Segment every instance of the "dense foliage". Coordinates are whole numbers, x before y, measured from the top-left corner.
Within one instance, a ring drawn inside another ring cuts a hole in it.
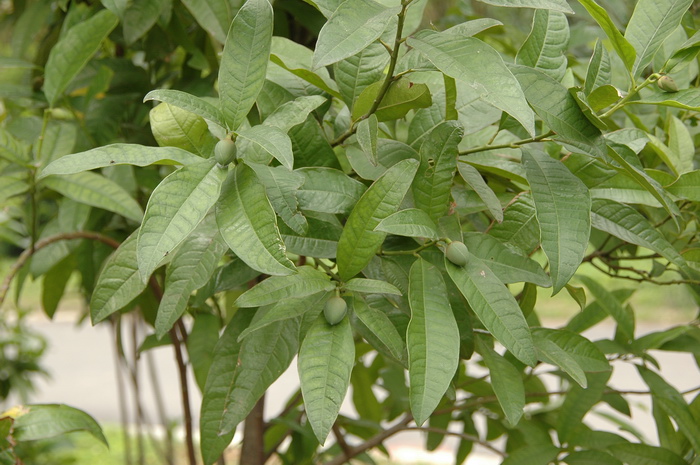
[[[15,280],[18,297],[26,280],[43,278],[42,305],[52,317],[72,275],[78,277],[92,323],[120,325],[126,312],[139,315],[150,327],[149,345],[172,344],[186,382],[189,367],[203,393],[200,428],[203,463],[214,464],[245,421],[241,463],[259,465],[275,454],[284,464],[373,462],[367,452],[407,428],[428,431],[426,448],[436,449],[448,433],[462,437],[455,463],[462,463],[478,443],[514,464],[699,464],[700,404],[696,391],[684,397],[661,374],[652,349],[700,353],[698,321],[642,336],[635,331],[635,310],[628,303],[639,282],[682,285],[699,296],[698,209],[700,178],[695,151],[700,94],[698,85],[699,20],[691,0],[536,0],[465,2],[414,0],[161,0],[103,0],[96,2],[29,0],[1,2],[0,237],[22,253],[0,287],[0,304]],[[634,432],[628,399],[609,385],[612,359],[634,365],[648,387],[659,437],[650,439]],[[301,385],[277,419],[261,422],[262,396],[297,356]],[[537,314],[543,300],[561,292],[570,294],[582,311],[561,327],[545,327]],[[582,419],[602,402],[618,412],[627,433],[592,430]],[[615,337],[592,342],[580,333],[608,318],[616,325]],[[584,264],[632,285],[612,292],[598,276],[579,272]],[[43,406],[33,411],[32,425],[78,411]],[[20,411],[14,430],[12,416],[2,421],[3,433],[31,439]],[[194,464],[191,417],[184,399],[190,463]],[[357,416],[338,415],[349,390]],[[89,420],[81,416],[75,428],[102,435]]]

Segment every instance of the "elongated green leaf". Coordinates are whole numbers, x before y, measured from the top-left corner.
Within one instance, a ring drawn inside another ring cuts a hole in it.
[[[700,111],[700,89],[694,88],[682,89],[677,92],[673,93],[659,91],[649,95],[645,95],[642,99],[630,101],[630,104],[643,104],[667,106],[694,111]]]
[[[240,334],[239,339],[240,341],[252,333],[273,323],[299,317],[309,313],[316,317],[322,310],[325,303],[333,293],[329,292],[321,292],[313,295],[296,298],[287,298],[272,305],[265,306],[257,311],[262,313],[247,329]]]
[[[573,12],[565,0],[478,0],[482,2],[493,5],[505,7],[520,7],[542,9],[547,9],[564,12],[565,13],[573,13]]]
[[[108,10],[101,10],[91,18],[77,24],[71,28],[51,50],[45,68],[45,74],[44,91],[50,106],[54,106],[69,84],[84,67],[90,59],[98,50],[102,42],[118,24],[118,18]]]
[[[358,181],[347,176],[341,171],[330,168],[318,167],[309,167],[295,170],[306,177],[304,183],[296,195],[301,209],[327,213],[349,213],[366,190],[365,185]]]
[[[597,199],[592,202],[591,218],[593,227],[613,235],[623,240],[657,252],[682,270],[687,270],[687,263],[673,246],[642,214],[632,207],[609,200]]]
[[[375,114],[378,121],[388,121],[403,118],[410,110],[429,107],[432,103],[432,99],[429,88],[426,84],[412,82],[407,77],[403,77],[391,84],[376,110]],[[352,119],[357,120],[368,114],[378,96],[382,86],[382,82],[375,82],[365,88],[356,101],[352,111]]]
[[[206,121],[201,117],[189,111],[165,103],[161,103],[152,109],[149,114],[151,130],[156,140],[161,147],[178,147],[207,159],[212,154],[214,146],[218,140],[210,133]]]
[[[569,465],[623,465],[621,462],[608,453],[597,450],[579,450],[571,453],[562,459],[562,461]]]
[[[277,127],[259,125],[236,133],[238,136],[251,142],[277,160],[284,166],[291,170],[294,164],[291,141],[288,135]],[[245,153],[241,156],[245,159]]]
[[[170,5],[169,0],[144,0],[136,2],[129,2],[125,10],[121,19],[125,39],[128,45],[133,43],[144,35],[154,26],[162,11]]]
[[[169,264],[166,275],[164,293],[159,305],[155,323],[157,337],[161,338],[168,332],[185,311],[191,294],[196,290],[205,285],[213,274],[220,260],[228,248],[219,234],[214,219],[214,217],[203,221],[200,225],[188,238]]]
[[[530,134],[534,136],[534,116],[517,81],[506,66],[498,52],[483,42],[472,37],[457,37],[453,34],[422,31],[414,37],[408,39],[407,43],[418,50],[445,74],[459,81],[463,81],[479,90],[481,99],[509,114],[519,121]]]
[[[664,72],[671,72],[675,68],[680,66],[681,68],[694,60],[700,52],[700,33],[697,32],[677,49],[664,65],[661,71]]]
[[[376,180],[390,167],[402,160],[410,158],[418,159],[419,155],[414,149],[402,142],[392,139],[383,139],[378,139],[377,165],[373,165],[361,149],[352,145],[346,147],[346,156],[352,168],[361,179],[372,180]]]
[[[417,425],[422,425],[436,408],[454,376],[459,360],[459,350],[460,340],[458,328],[448,299],[446,285],[439,270],[421,258],[412,265],[410,272],[408,298],[411,310],[411,319],[407,329],[406,338],[408,353],[410,397],[411,410]]]
[[[669,450],[661,447],[656,447],[644,444],[632,443],[620,443],[606,447],[616,458],[629,464],[642,465],[687,465],[687,462],[681,457]]]
[[[232,401],[231,393],[234,388],[234,380],[238,364],[241,345],[238,341],[240,335],[250,323],[254,315],[254,311],[238,311],[233,317],[213,350],[213,355],[203,394],[200,415],[201,449],[204,464],[211,465],[216,461],[231,441],[235,431],[223,435],[219,434],[223,426],[224,415]]]
[[[537,444],[533,445],[528,445],[519,448],[509,454],[507,458],[503,461],[501,465],[548,465],[554,460],[559,452],[559,448],[549,444]]]
[[[326,92],[334,97],[343,98],[335,87],[334,83],[330,79],[326,80],[318,74],[303,67],[293,67],[285,63],[284,60],[273,52],[270,57],[270,61],[275,64],[290,72],[296,76]]]
[[[574,98],[564,86],[540,71],[522,66],[514,65],[511,70],[519,81],[528,101],[543,120],[557,135],[558,139],[583,153],[602,158],[605,154],[604,142],[600,130],[589,121],[581,110]]]
[[[0,159],[4,159],[11,163],[15,163],[21,166],[23,166],[29,163],[29,152],[30,148],[29,145],[13,136],[10,132],[1,127],[0,128]]]
[[[19,441],[30,441],[50,438],[76,431],[85,431],[107,446],[109,446],[100,426],[91,416],[82,411],[63,404],[38,404],[28,406],[28,411],[15,419],[12,435],[13,438]]]
[[[539,328],[535,328],[531,331],[536,342],[546,340],[551,342],[564,351],[574,360],[583,371],[590,372],[605,372],[611,370],[611,366],[602,351],[593,343],[584,337],[571,331],[559,329]]]
[[[224,119],[224,115],[218,108],[207,101],[195,96],[182,91],[166,89],[160,89],[151,91],[144,97],[144,101],[154,100],[163,102],[183,109],[200,116],[206,120],[216,124],[221,127],[225,127]]]
[[[529,328],[520,308],[509,290],[481,260],[470,253],[466,267],[458,267],[445,259],[445,263],[449,276],[467,300],[470,306],[489,332],[517,358],[527,365],[533,366],[537,363],[535,348]]]
[[[634,336],[634,322],[630,316],[625,310],[620,302],[612,296],[610,292],[605,289],[601,284],[589,277],[584,275],[578,275],[577,279],[582,282],[596,299],[599,305],[604,311],[615,319],[618,324],[618,328],[627,340],[632,340]]]
[[[183,0],[183,3],[194,17],[199,25],[215,38],[218,42],[223,44],[226,40],[226,35],[231,17],[231,3],[227,0]]]
[[[219,73],[219,89],[221,106],[228,128],[237,129],[245,119],[263,85],[269,58],[273,24],[273,13],[272,8],[268,0],[247,0],[238,12],[229,29],[223,52]]]
[[[588,245],[591,224],[590,219],[591,202],[588,190],[584,184],[566,168],[564,164],[537,150],[523,150],[523,161],[531,187],[538,221],[540,225],[542,247],[549,260],[553,285],[553,294],[558,293],[575,273],[582,260]]]
[[[377,148],[378,126],[378,122],[376,114],[372,114],[369,118],[360,121],[360,122],[357,126],[356,134],[359,145],[374,165],[377,165]]]
[[[281,236],[289,252],[299,255],[309,256],[319,258],[335,258],[337,251],[337,244],[342,232],[342,226],[334,222],[310,217],[307,219],[309,226],[309,231],[304,235],[299,235],[281,225]]]
[[[538,337],[539,335],[533,332],[533,338],[538,354],[538,358],[543,361],[559,367],[573,379],[577,383],[583,388],[587,388],[587,379],[583,369],[569,353],[551,340],[546,338]]]
[[[427,213],[422,210],[416,209],[406,209],[395,213],[382,220],[375,228],[376,231],[382,231],[391,234],[412,237],[422,237],[437,240],[439,235],[437,228],[434,222]]]
[[[576,431],[580,430],[580,426],[583,418],[590,409],[600,401],[612,372],[595,373],[588,376],[588,387],[584,388],[577,384],[573,384],[564,399],[564,401],[558,413],[557,431],[560,440],[562,444],[569,443],[577,444],[577,439],[575,436]]]
[[[241,295],[234,303],[240,307],[255,307],[267,305],[290,298],[298,298],[307,296],[324,291],[332,291],[336,286],[330,281],[330,277],[324,272],[309,266],[297,267],[298,273],[288,276],[274,276],[262,281]]]
[[[645,383],[649,386],[654,400],[661,408],[664,411],[675,420],[678,425],[679,429],[686,437],[696,452],[700,450],[700,426],[682,395],[658,374],[640,365],[637,368]]]
[[[285,133],[295,126],[304,123],[311,112],[327,101],[325,97],[317,95],[311,96],[301,96],[294,100],[281,105],[263,121],[264,126],[271,126],[279,128]]]
[[[419,165],[416,160],[409,159],[401,161],[385,172],[362,196],[353,209],[345,225],[338,244],[337,261],[340,275],[343,280],[348,280],[361,271],[370,261],[380,247],[386,237],[386,233],[374,230],[381,220],[396,212],[409,188]]]
[[[579,0],[579,1],[607,35],[619,57],[620,57],[629,71],[632,71],[635,63],[636,55],[635,49],[620,32],[617,27],[611,19],[606,10],[599,5],[593,0]]]
[[[675,182],[666,188],[667,191],[676,196],[693,201],[700,201],[700,169],[682,174]]]
[[[201,160],[201,158],[181,149],[174,147],[152,147],[135,144],[111,144],[86,151],[63,156],[47,165],[41,172],[37,179],[52,175],[66,175],[111,166],[123,165],[148,166],[155,164],[170,165],[187,165]]]
[[[296,193],[304,181],[304,177],[298,173],[291,171],[285,167],[281,166],[271,167],[271,166],[252,163],[249,166],[254,170],[260,181],[264,184],[267,195],[273,208],[286,224],[298,234],[305,235],[308,229],[308,224],[306,219],[298,208],[298,202]]]
[[[636,59],[632,71],[635,76],[639,76],[650,63],[666,38],[674,32],[679,25],[683,16],[693,2],[692,0],[640,0],[635,6],[634,11],[625,31],[625,38],[636,50]]]
[[[516,252],[492,236],[480,233],[465,233],[463,236],[464,242],[472,253],[485,262],[502,283],[508,284],[520,282],[531,282],[542,287],[551,287],[551,280],[538,263],[524,255]]]
[[[351,320],[356,328],[361,327],[358,330],[373,346],[379,350],[389,354],[399,361],[405,364],[405,354],[406,348],[404,343],[396,328],[387,315],[383,311],[370,306],[360,295],[353,295],[350,300],[352,311],[352,315],[357,321]],[[365,329],[370,334],[366,334],[363,330]]]
[[[232,384],[232,388],[226,398],[226,405],[223,411],[223,419],[219,433],[221,435],[234,431],[236,427],[249,413],[271,384],[287,369],[298,350],[298,341],[299,323],[298,319],[291,319],[271,324],[259,330],[257,337],[250,337],[243,340],[238,357],[239,361]]]
[[[320,31],[318,38],[313,60],[313,68],[317,68],[335,63],[341,60],[352,56],[361,51],[379,37],[386,27],[389,18],[401,10],[397,7],[387,7],[372,0],[356,0],[352,2],[346,1],[340,4]]]
[[[244,164],[238,164],[223,186],[223,191],[216,207],[216,217],[222,235],[233,252],[253,269],[272,275],[288,275],[295,272],[294,264],[285,255],[285,246],[280,236],[275,214],[265,193],[265,189],[259,182],[252,169]]]
[[[454,121],[446,121],[432,130],[421,146],[420,155],[420,164],[412,185],[412,189],[415,206],[428,214],[435,223],[449,212],[450,205],[450,197],[453,177],[457,167],[458,145],[461,141],[464,133],[461,123]]]
[[[227,172],[220,168],[214,160],[210,159],[184,167],[166,177],[151,194],[138,238],[138,252],[139,268],[142,279],[146,281],[164,258],[194,230],[217,200]]]
[[[498,222],[502,222],[504,218],[501,204],[494,192],[486,183],[484,179],[477,169],[466,163],[460,161],[457,165],[459,173],[464,180],[476,193],[486,206],[491,214]]]
[[[668,140],[669,148],[673,156],[673,161],[670,167],[674,172],[680,174],[692,171],[694,166],[693,162],[695,150],[693,139],[688,128],[685,123],[675,116],[671,116],[668,125]]]
[[[523,414],[523,410],[525,406],[525,391],[522,376],[516,367],[496,352],[479,336],[477,339],[477,350],[482,356],[484,362],[489,371],[492,386],[498,400],[509,424],[513,427],[517,425]]]
[[[375,43],[370,45],[357,54],[339,62],[334,65],[334,76],[344,102],[352,109],[354,103],[367,86],[378,81],[382,78],[384,69],[389,60],[389,57],[384,47],[380,43]]]
[[[25,176],[17,175],[10,176],[4,176],[0,177],[0,204],[4,203],[10,198],[23,193],[29,189],[29,185],[26,181]]]
[[[597,88],[611,83],[611,67],[610,58],[607,51],[603,45],[602,41],[597,40],[595,45],[593,54],[588,64],[584,86],[584,93],[589,96],[593,90]]]
[[[196,383],[202,393],[206,384],[207,377],[214,355],[214,350],[217,343],[221,326],[220,317],[211,313],[199,313],[196,317],[191,330],[187,336],[186,343],[187,351]]]
[[[539,246],[540,238],[540,228],[536,217],[534,203],[530,195],[526,194],[520,196],[512,202],[504,212],[504,222],[496,224],[489,233],[504,244],[509,244],[517,248],[525,254],[530,254],[535,248]]]
[[[129,194],[126,190],[113,181],[101,175],[90,172],[81,172],[63,176],[54,176],[43,178],[41,184],[75,201],[113,212],[135,221],[140,222],[143,216],[143,212],[140,206]]]
[[[127,305],[139,295],[147,287],[139,275],[136,256],[137,232],[133,232],[106,261],[98,277],[90,302],[90,313],[92,324],[96,324]]]
[[[332,326],[328,324],[323,316],[319,316],[307,333],[299,351],[298,370],[307,417],[316,436],[320,443],[324,443],[336,419],[350,382],[350,376],[354,362],[355,350],[352,333],[348,318],[344,318],[339,324]]]
[[[543,9],[537,9],[533,18],[532,28],[528,37],[518,52],[515,63],[538,69],[559,82],[563,78],[567,67],[567,59],[564,54],[568,45],[569,37],[569,28],[566,16],[561,12]]]
[[[343,287],[348,291],[362,293],[370,293],[368,294],[376,293],[396,295],[402,295],[401,291],[394,286],[384,281],[372,279],[358,278],[352,278]]]

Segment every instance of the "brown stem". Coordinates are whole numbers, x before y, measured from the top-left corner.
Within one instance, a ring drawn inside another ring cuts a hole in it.
[[[159,395],[162,392],[153,355],[151,351],[146,351],[144,355],[145,355],[149,375],[153,391],[156,410],[158,417],[165,431],[165,450],[163,454],[163,461],[168,465],[174,465],[174,454],[172,433],[171,428],[169,428],[165,407],[163,401],[163,396]]]
[[[2,283],[0,287],[0,308],[2,306],[13,279],[31,256],[37,251],[56,242],[75,239],[88,239],[100,241],[114,248],[119,247],[119,242],[107,236],[95,232],[85,231],[78,231],[74,232],[57,234],[38,241],[34,245],[34,247],[23,251],[12,266]]]
[[[169,331],[172,341],[178,369],[182,400],[185,431],[185,439],[189,465],[197,465],[195,453],[192,429],[192,417],[190,405],[188,384],[187,375],[187,367],[183,357],[181,343],[181,341],[185,338],[178,333],[186,334],[182,321],[178,319],[178,323]]]
[[[265,394],[258,401],[246,418],[244,424],[244,431],[240,462],[241,464],[252,465],[264,465],[265,460],[264,435],[265,427],[263,415],[265,399]]]
[[[122,432],[124,444],[124,450],[125,464],[132,465],[131,439],[128,430],[129,419],[126,402],[126,396],[122,372],[122,356],[120,330],[120,326],[117,319],[110,319],[112,329],[114,338],[114,358],[115,376],[117,388],[119,411],[122,428]]]
[[[351,450],[349,444],[345,440],[343,433],[337,423],[337,422],[333,424],[332,429],[337,442],[344,455],[347,457],[351,457]]]

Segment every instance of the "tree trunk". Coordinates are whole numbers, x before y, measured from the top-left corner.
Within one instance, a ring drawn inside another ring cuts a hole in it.
[[[265,461],[264,440],[264,421],[263,417],[265,396],[263,395],[247,417],[244,424],[244,434],[241,452],[240,463],[247,465],[264,465]]]

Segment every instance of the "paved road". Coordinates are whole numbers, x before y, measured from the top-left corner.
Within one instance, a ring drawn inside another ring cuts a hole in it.
[[[102,422],[119,422],[116,380],[113,361],[112,338],[108,325],[90,327],[88,323],[77,327],[69,315],[59,316],[56,321],[50,322],[40,317],[32,317],[32,326],[47,338],[49,345],[44,362],[51,374],[51,379],[38,383],[39,390],[33,401],[37,403],[64,403],[84,410]],[[171,419],[181,418],[181,402],[177,374],[171,347],[152,349],[162,388],[161,399]],[[423,443],[419,433],[407,433],[394,437],[389,444],[395,459],[409,463],[413,462],[452,463],[452,451],[456,442],[451,440],[433,454],[426,454],[421,447]],[[679,390],[689,389],[700,385],[700,374],[692,358],[685,354],[656,352],[663,369],[663,375]],[[290,392],[299,386],[295,364],[272,386],[266,406],[266,416],[271,417],[281,409]],[[648,438],[654,440],[656,433],[649,412],[648,396],[634,396],[633,424]],[[642,390],[646,389],[635,370],[628,364],[616,362],[611,385],[619,389],[632,390]],[[144,369],[141,375],[146,416],[154,421],[157,417],[151,386]],[[593,340],[611,336],[612,327],[599,326],[585,334]],[[615,431],[616,427],[589,413],[585,420],[598,427]],[[469,465],[488,465],[499,462],[480,453]],[[197,410],[201,398],[194,383],[191,379],[192,406]],[[648,326],[638,328],[638,335],[657,329]],[[345,404],[343,411],[351,414],[352,408]]]

